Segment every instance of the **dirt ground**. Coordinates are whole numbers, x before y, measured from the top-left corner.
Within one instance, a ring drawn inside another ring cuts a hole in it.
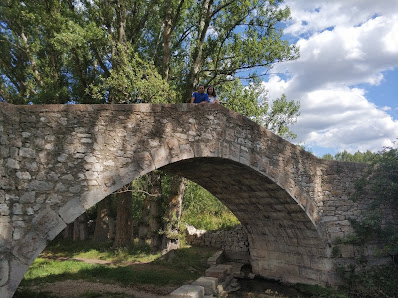
[[[135,288],[125,287],[115,284],[107,284],[90,282],[82,280],[66,280],[52,283],[48,283],[35,286],[23,287],[36,292],[48,292],[61,298],[67,298],[78,297],[89,294],[102,294],[101,297],[106,297],[105,294],[111,295],[109,293],[118,294],[122,294],[134,297],[144,298],[148,297],[155,298],[165,297],[177,287],[163,287],[160,289],[149,286],[145,287],[141,286],[137,289]]]
[[[80,297],[84,295],[95,294],[101,294],[101,297],[107,297],[107,295],[116,294],[114,295],[121,294],[132,297],[143,298],[151,297],[156,298],[165,297],[177,288],[179,286],[165,286],[161,288],[150,285],[140,285],[136,287],[128,287],[117,284],[107,284],[91,282],[83,280],[66,280],[50,283],[42,284],[35,286],[26,286],[22,288],[37,292],[47,292],[60,298],[72,298]],[[94,264],[110,265],[113,262],[95,259],[75,258],[73,260]]]

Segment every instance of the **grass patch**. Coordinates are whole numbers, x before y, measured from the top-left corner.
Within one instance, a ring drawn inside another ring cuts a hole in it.
[[[48,292],[44,292],[42,291],[38,292],[30,291],[32,290],[18,288],[16,292],[14,294],[13,298],[56,298],[58,297]]]
[[[318,298],[322,297],[335,298],[349,298],[349,296],[341,291],[330,288],[326,288],[318,285],[313,285],[297,284],[295,286],[297,290],[306,295],[306,297],[314,297]]]
[[[154,255],[147,254],[144,249],[119,250],[105,249],[101,251],[91,248],[89,250],[84,242],[80,248],[74,243],[65,245],[65,250],[62,252],[62,245],[59,243],[48,247],[44,253],[35,260],[26,273],[21,283],[21,287],[64,280],[74,280],[81,279],[93,282],[108,283],[112,284],[116,283],[128,286],[143,284],[156,286],[175,285],[181,285],[188,281],[192,281],[203,275],[204,272],[207,268],[207,260],[215,251],[214,249],[200,248],[183,248],[177,251],[172,252],[169,256],[160,257],[160,254]],[[81,257],[83,256],[93,258],[96,256],[112,260],[119,257],[121,262],[110,265],[92,264],[76,260],[52,258],[49,257]],[[125,263],[132,260],[135,263]]]
[[[160,257],[160,254],[150,254],[149,244],[142,246],[136,245],[130,248],[118,248],[116,249],[112,248],[112,242],[102,243],[96,243],[89,240],[87,241],[78,241],[78,242],[62,240],[58,240],[48,246],[41,256],[47,258],[81,258],[103,260],[114,262],[150,262]]]

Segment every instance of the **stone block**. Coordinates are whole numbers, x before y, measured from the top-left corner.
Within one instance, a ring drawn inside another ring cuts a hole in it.
[[[218,151],[219,143],[217,142],[212,141],[208,141],[206,142],[196,142],[194,148],[195,152],[195,156],[202,157],[218,157]]]
[[[15,292],[19,285],[25,273],[28,269],[29,265],[22,262],[17,259],[12,259],[10,262],[10,272],[8,284],[9,291],[14,292]],[[2,296],[0,296],[0,297],[4,297]]]
[[[204,296],[204,288],[203,286],[195,285],[183,285],[169,294],[169,298],[203,298]]]
[[[1,259],[0,262],[0,287],[4,285],[8,282],[9,269],[9,265],[8,260],[4,259]],[[0,297],[4,297],[2,296],[0,295]]]
[[[216,295],[217,293],[218,279],[214,277],[201,277],[192,283],[192,285],[198,285],[203,287],[204,289],[204,294],[207,295]]]
[[[180,146],[180,154],[179,158],[180,160],[193,158],[194,157],[194,153],[190,145],[189,144],[185,144]],[[173,158],[173,162],[175,159],[176,158]]]
[[[8,287],[6,284],[5,286],[1,286],[0,289],[0,297],[9,298],[13,297],[12,296],[12,294],[8,291]]]
[[[39,233],[39,234],[43,236],[47,236],[47,239],[52,240],[56,236],[66,227],[65,223],[56,212],[49,208],[47,208],[39,213],[36,218],[34,218],[32,223],[35,227],[35,231]]]
[[[81,200],[76,199],[72,199],[59,209],[59,214],[65,223],[70,223],[74,221],[74,219],[81,215],[81,214],[85,212],[85,210],[80,201]]]
[[[205,271],[205,276],[208,277],[214,277],[220,279],[224,278],[226,276],[231,273],[232,266],[230,265],[217,265],[209,268]]]
[[[151,155],[147,152],[139,152],[141,153],[136,153],[133,158],[135,162],[136,162],[139,169],[144,170],[149,172],[155,169],[155,164],[154,166],[153,161]]]
[[[156,168],[159,168],[169,163],[169,150],[167,149],[163,146],[151,150],[152,159]]]
[[[103,199],[107,194],[102,191],[102,190],[95,187],[93,187],[93,190],[88,191],[82,194],[80,201],[83,207],[84,212]],[[119,188],[114,188],[115,191]],[[123,184],[121,182],[120,188]],[[83,212],[82,212],[78,215],[81,215]]]
[[[213,266],[218,264],[221,263],[224,257],[223,256],[223,251],[218,251],[212,256],[208,258],[207,263],[209,266]]]
[[[29,148],[20,148],[19,152],[19,156],[24,157],[31,158],[35,158],[36,154],[35,151]]]
[[[20,201],[23,203],[33,203],[35,201],[35,197],[36,193],[35,191],[30,191],[32,192],[26,192],[20,197]]]
[[[4,204],[0,204],[0,214],[1,216],[5,216],[10,214],[10,212],[8,204],[2,203]]]
[[[322,271],[310,268],[301,267],[299,270],[300,274],[298,275],[300,276],[305,280],[310,283],[311,280],[316,283],[320,281],[320,279]]]
[[[6,166],[10,168],[16,169],[20,169],[20,166],[18,161],[10,158],[8,158],[7,161]]]
[[[169,150],[171,158],[174,159],[179,158],[180,152],[179,143],[177,139],[175,138],[173,138],[166,141],[167,148],[169,149]]]
[[[29,232],[23,239],[19,240],[17,245],[15,246],[13,250],[13,254],[22,258],[26,260],[26,263],[32,263],[35,258],[43,251],[47,244],[47,243],[46,239],[42,236],[34,232]]]
[[[50,182],[46,181],[34,180],[27,185],[27,189],[32,190],[42,191],[43,192],[51,190],[54,186],[54,184]]]

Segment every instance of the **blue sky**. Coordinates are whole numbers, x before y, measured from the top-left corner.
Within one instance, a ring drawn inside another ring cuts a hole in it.
[[[275,74],[265,77],[264,86],[268,91],[270,100],[279,97],[284,92],[290,100],[300,101],[301,107],[297,123],[290,128],[299,136],[293,143],[303,145],[317,156],[321,156],[327,153],[335,154],[344,150],[351,152],[370,150],[376,152],[387,146],[393,146],[398,137],[398,1],[394,0],[320,0],[316,1],[302,0],[286,0],[285,5],[290,6],[292,18],[284,30],[286,39],[299,46],[301,55],[299,59],[275,65],[270,72]],[[276,73],[287,73],[282,75]]]

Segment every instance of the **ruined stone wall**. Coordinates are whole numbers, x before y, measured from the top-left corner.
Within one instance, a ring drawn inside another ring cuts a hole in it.
[[[187,226],[186,235],[186,242],[191,245],[204,246],[219,248],[225,251],[230,252],[249,253],[249,240],[247,236],[247,231],[242,225],[238,225],[232,229],[227,230],[207,231],[202,230],[198,230],[191,226]]]

